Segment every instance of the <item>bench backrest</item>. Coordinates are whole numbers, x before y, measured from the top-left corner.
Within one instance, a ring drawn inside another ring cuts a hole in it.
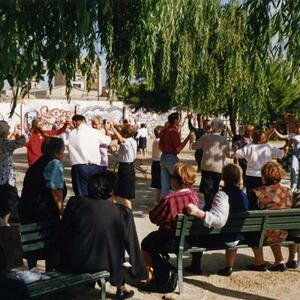
[[[234,214],[232,214],[224,227],[219,229],[205,227],[202,221],[191,216],[179,215],[177,220],[176,231],[176,237],[180,237],[180,245],[183,245],[186,236],[209,234],[232,233],[237,233],[256,232],[260,235],[258,246],[262,246],[264,241],[265,234],[267,230],[272,230],[279,229],[283,230],[300,229],[300,209],[286,209],[284,210],[258,210],[250,211]]]
[[[21,240],[23,251],[24,253],[31,251],[42,249],[44,249],[48,243],[56,229],[58,225],[58,221],[47,221],[49,222],[36,223],[21,225]]]

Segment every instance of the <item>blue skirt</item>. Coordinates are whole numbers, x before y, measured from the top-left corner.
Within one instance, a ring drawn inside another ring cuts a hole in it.
[[[147,138],[145,137],[140,137],[139,140],[139,148],[142,149],[146,149],[147,147]]]

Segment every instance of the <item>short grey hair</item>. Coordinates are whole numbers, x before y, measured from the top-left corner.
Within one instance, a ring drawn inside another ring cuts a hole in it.
[[[215,132],[219,132],[223,129],[224,125],[223,121],[220,119],[213,119],[211,123],[212,130]]]
[[[8,123],[6,121],[2,120],[0,122],[0,138],[2,138],[6,137],[6,136],[9,132],[10,127]]]

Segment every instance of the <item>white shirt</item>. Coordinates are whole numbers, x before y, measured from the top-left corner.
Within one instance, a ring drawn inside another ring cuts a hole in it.
[[[142,128],[138,129],[138,131],[137,138],[142,137],[146,137],[146,139],[148,135],[148,131],[147,128]]]
[[[214,197],[212,203],[211,209],[208,211],[206,211],[205,217],[203,221],[204,221],[204,226],[208,227],[209,228],[213,227],[214,228],[222,228],[226,223],[228,219],[229,213],[229,205],[228,196],[225,192],[221,191],[219,191]]]
[[[124,142],[120,144],[119,153],[118,151],[119,162],[127,163],[131,163],[135,160],[137,153],[137,144],[133,137],[129,137],[131,138],[126,138]]]
[[[100,145],[110,145],[111,138],[105,135],[99,131],[93,128],[86,125],[87,124],[82,124],[77,128],[73,129],[70,133],[68,143],[71,165],[82,164],[89,164],[87,163],[93,164],[100,165],[101,159],[101,155],[99,149]]]
[[[281,158],[284,156],[284,151],[268,144],[249,144],[242,148],[243,149],[238,149],[235,153],[235,158],[243,158],[247,160],[247,166],[246,175],[251,176],[257,177],[261,177],[261,169],[264,164],[274,159]]]

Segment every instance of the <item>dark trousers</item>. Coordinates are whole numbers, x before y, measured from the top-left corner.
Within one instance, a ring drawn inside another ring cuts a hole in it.
[[[72,184],[74,192],[76,196],[88,196],[88,182],[91,177],[95,174],[97,174],[103,172],[103,167],[95,164],[76,164],[78,165],[73,165],[71,170]]]
[[[262,177],[246,176],[246,192],[248,197],[249,195],[249,194],[251,190],[259,187],[262,186]]]
[[[245,188],[246,184],[246,175],[247,165],[247,161],[244,159],[238,159],[238,163],[242,170],[243,185]]]
[[[201,174],[202,176],[200,185],[199,190],[199,192],[203,193],[205,202],[204,210],[210,210],[213,198],[218,191],[219,190],[219,186],[221,179],[221,174],[219,173],[202,170],[201,169]]]
[[[164,229],[159,229],[159,230],[151,232],[149,235],[144,238],[141,244],[141,249],[151,254],[152,255],[159,253],[166,255],[166,254],[171,253],[175,253],[176,249],[176,242],[174,233],[172,231],[162,230]]]

